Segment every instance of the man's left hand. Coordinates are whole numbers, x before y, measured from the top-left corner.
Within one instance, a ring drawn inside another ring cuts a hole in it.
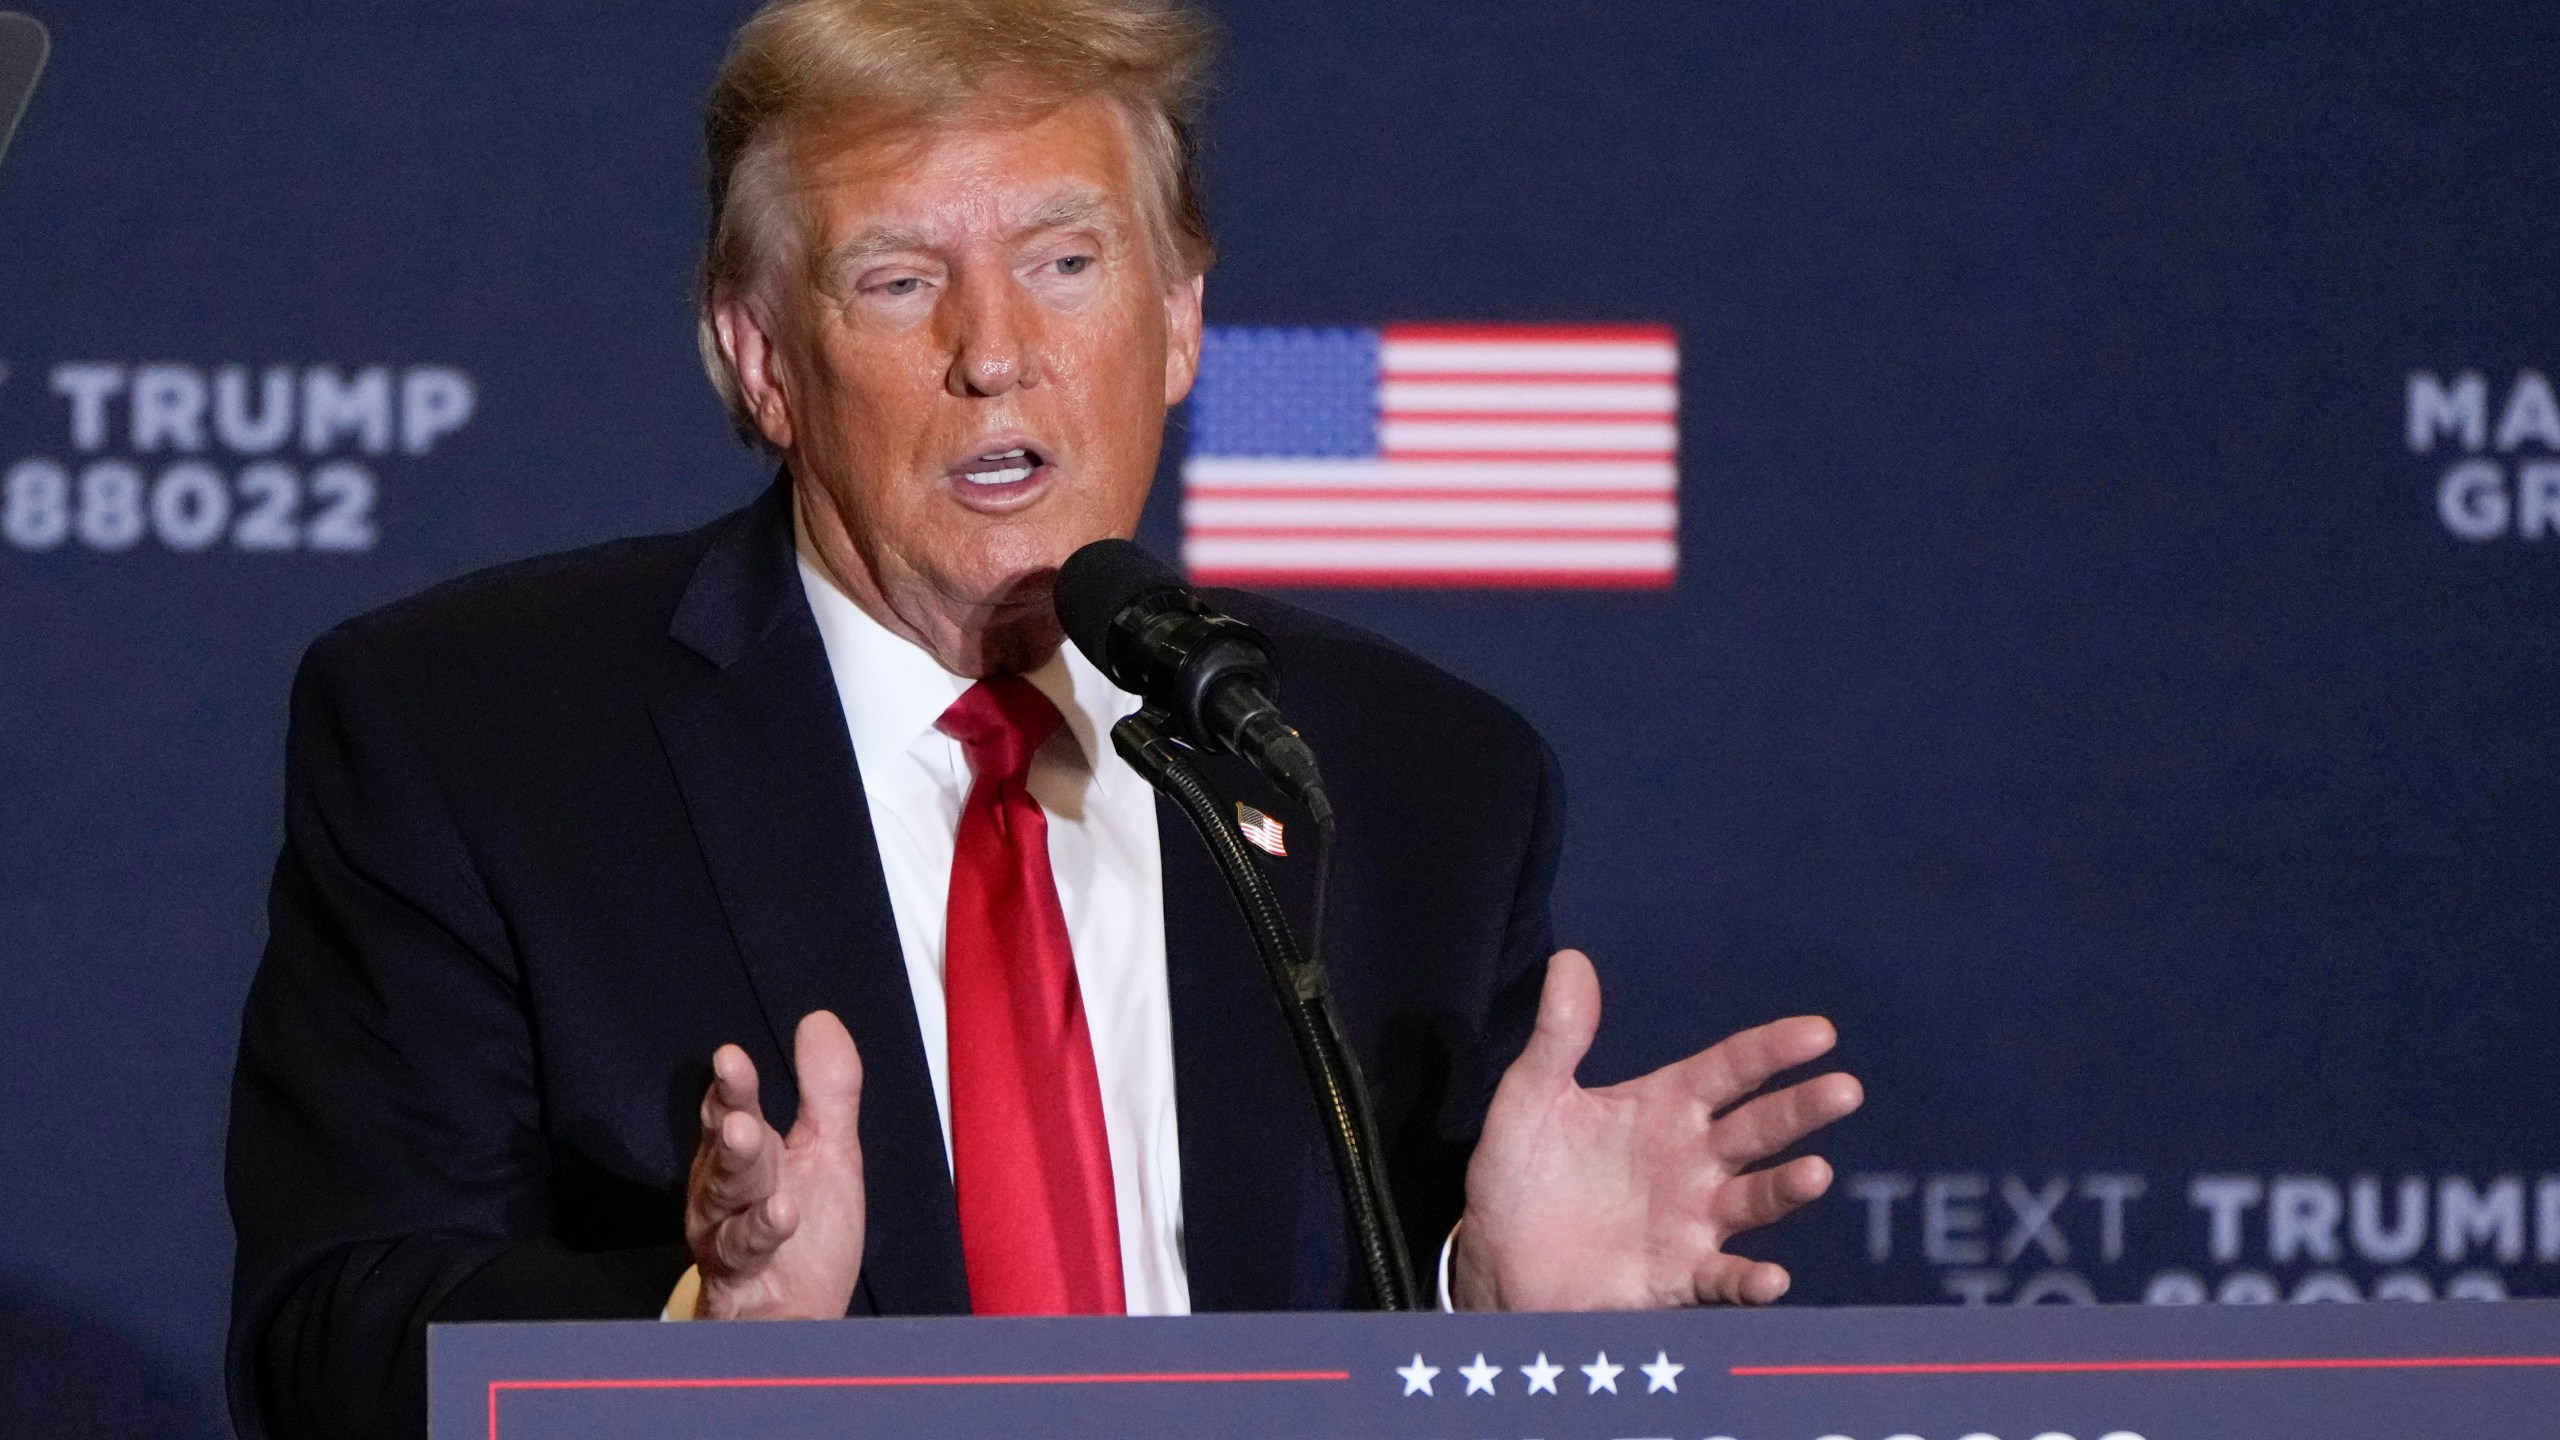
[[[1780,1218],[1828,1190],[1832,1168],[1814,1155],[1756,1172],[1746,1169],[1860,1106],[1864,1090],[1852,1076],[1833,1072],[1746,1100],[1773,1076],[1830,1052],[1837,1035],[1828,1020],[1798,1016],[1743,1032],[1687,1059],[1618,1086],[1584,1090],[1574,1076],[1597,1031],[1600,998],[1596,974],[1584,954],[1566,949],[1550,961],[1532,1040],[1501,1080],[1466,1178],[1466,1214],[1452,1256],[1451,1295],[1460,1309],[1561,1310],[1660,1308],[1708,1303],[1766,1304],[1790,1285],[1784,1268],[1723,1252],[1728,1238]]]

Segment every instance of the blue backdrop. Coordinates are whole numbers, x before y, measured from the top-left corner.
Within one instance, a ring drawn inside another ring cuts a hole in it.
[[[1588,1079],[1620,1076],[1777,1013],[1831,1013],[1873,1100],[1829,1142],[1842,1190],[1758,1246],[1797,1268],[1797,1301],[2305,1300],[2560,1292],[2560,1007],[2554,576],[2560,557],[2558,105],[2560,13],[2537,7],[2092,3],[2068,7],[1261,0],[1226,5],[1232,56],[1213,113],[1214,323],[1668,322],[1681,340],[1681,576],[1665,593],[1313,592],[1298,597],[1388,633],[1514,701],[1559,747],[1574,799],[1562,929],[1602,962],[1610,1010]],[[277,837],[283,700],[299,648],[338,618],[471,567],[612,535],[691,525],[746,499],[762,472],[730,439],[694,361],[687,284],[701,217],[695,107],[742,7],[307,6],[292,14],[149,0],[41,5],[57,50],[0,180],[0,1084],[11,1139],[0,1193],[0,1379],[17,1433],[213,1436],[229,1244],[217,1174],[230,1055]],[[1165,480],[1143,538],[1175,549],[1178,495]]]

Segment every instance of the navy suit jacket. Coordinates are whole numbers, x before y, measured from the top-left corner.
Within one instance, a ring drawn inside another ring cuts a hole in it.
[[[786,1130],[797,1105],[787,1040],[805,1013],[829,1008],[847,1023],[866,1064],[861,1116],[869,1238],[854,1314],[966,1313],[968,1296],[951,1185],[896,931],[838,694],[794,562],[786,483],[743,510],[690,534],[622,542],[470,576],[343,625],[312,645],[295,683],[287,763],[285,843],[272,887],[269,944],[246,1004],[226,1172],[238,1245],[229,1365],[234,1416],[247,1440],[422,1434],[425,1326],[433,1320],[654,1317],[683,1269],[682,1194],[713,1049],[736,1041],[755,1059],[769,1117]],[[1551,753],[1504,705],[1376,637],[1255,596],[1221,593],[1215,602],[1265,629],[1277,644],[1289,712],[1321,750],[1342,820],[1329,948],[1345,1023],[1372,1084],[1403,1226],[1418,1256],[1429,1258],[1462,1208],[1462,1173],[1496,1079],[1526,1041],[1546,954],[1562,800]],[[1358,1302],[1340,1205],[1311,1096],[1243,926],[1196,835],[1167,807],[1160,816],[1187,1273],[1196,1310],[1328,1309]],[[1230,759],[1209,766],[1220,787],[1310,834],[1304,814]],[[1295,855],[1268,868],[1303,918],[1309,862]]]

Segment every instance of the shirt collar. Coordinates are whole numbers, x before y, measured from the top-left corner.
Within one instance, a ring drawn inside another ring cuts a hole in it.
[[[848,725],[857,753],[901,753],[934,729],[939,718],[975,682],[947,671],[922,647],[890,630],[853,601],[821,567],[795,523],[799,571],[841,691]],[[1108,786],[1122,774],[1137,779],[1118,758],[1108,739],[1111,726],[1140,707],[1140,700],[1115,686],[1072,645],[1064,645],[1043,664],[1023,676],[1056,705],[1090,772]]]

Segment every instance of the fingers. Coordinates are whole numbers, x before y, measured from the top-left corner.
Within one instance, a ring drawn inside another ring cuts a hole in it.
[[[1863,1102],[1863,1088],[1855,1078],[1841,1072],[1817,1077],[1747,1102],[1712,1123],[1707,1147],[1729,1168],[1738,1170],[1775,1154],[1815,1131],[1854,1112]]]
[[[719,1268],[735,1275],[761,1267],[798,1228],[798,1210],[787,1193],[775,1193],[727,1218],[713,1231],[713,1250]]]
[[[705,1132],[706,1164],[696,1166],[696,1199],[708,1220],[715,1224],[772,1196],[779,1185],[779,1155],[773,1132],[759,1118],[742,1111],[729,1111],[716,1129]]]
[[[806,1015],[795,1030],[794,1062],[800,1093],[800,1108],[792,1132],[793,1144],[809,1139],[854,1141],[857,1136],[862,1069],[859,1053],[846,1027],[833,1013],[821,1010]]]
[[[715,1226],[770,1197],[780,1182],[777,1139],[762,1117],[755,1067],[742,1048],[724,1045],[713,1055],[713,1076],[700,1108],[702,1134],[689,1188],[689,1207],[704,1226]]]
[[[753,1062],[741,1047],[729,1043],[716,1049],[712,1060],[713,1080],[706,1090],[700,1113],[700,1123],[706,1135],[718,1128],[727,1112],[739,1111],[761,1118],[759,1081]]]
[[[1722,1235],[1729,1236],[1767,1225],[1827,1192],[1834,1175],[1828,1162],[1817,1156],[1806,1156],[1779,1166],[1734,1177],[1720,1187],[1710,1204],[1710,1220]]]
[[[1792,1284],[1787,1270],[1773,1263],[1748,1260],[1743,1257],[1718,1253],[1706,1257],[1692,1274],[1696,1304],[1766,1305],[1780,1298]]]
[[[1720,1108],[1746,1096],[1780,1072],[1807,1063],[1832,1050],[1838,1034],[1827,1018],[1805,1016],[1780,1020],[1739,1033],[1671,1067],[1684,1085],[1710,1105]]]
[[[1568,948],[1553,955],[1545,978],[1532,1037],[1510,1072],[1543,1087],[1570,1086],[1579,1065],[1591,1046],[1599,1022],[1600,996],[1596,973],[1586,955]]]

